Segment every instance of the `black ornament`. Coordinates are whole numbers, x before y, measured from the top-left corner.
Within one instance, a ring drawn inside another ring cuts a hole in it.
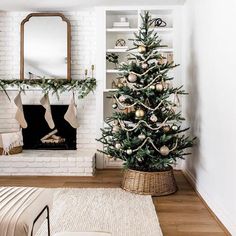
[[[126,41],[123,39],[118,39],[115,44],[117,46],[121,46],[122,47],[126,46]]]
[[[160,18],[156,18],[151,21],[153,22],[155,27],[166,27],[167,23]]]

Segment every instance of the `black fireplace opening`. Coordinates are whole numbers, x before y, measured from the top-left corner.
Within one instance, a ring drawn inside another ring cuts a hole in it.
[[[27,129],[22,129],[24,145],[23,148],[26,149],[52,150],[76,150],[76,129],[71,126],[64,118],[64,116],[68,108],[68,105],[51,105],[52,117],[55,125],[55,129],[50,129],[44,117],[45,113],[45,109],[40,105],[23,105],[24,114],[28,125]]]

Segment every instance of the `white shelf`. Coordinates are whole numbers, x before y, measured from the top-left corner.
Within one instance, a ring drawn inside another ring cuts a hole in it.
[[[107,68],[106,73],[113,73],[118,74],[122,72],[116,69],[108,69]]]
[[[109,32],[137,32],[138,30],[138,28],[107,28],[106,31]]]
[[[118,89],[105,89],[104,92],[113,92],[118,91]]]
[[[116,53],[123,52],[127,52],[128,49],[116,49],[112,48],[114,49],[107,49],[106,52],[114,52],[112,53],[118,52]]]
[[[170,28],[164,27],[162,28],[153,28],[154,32],[172,32],[173,30],[173,28]]]

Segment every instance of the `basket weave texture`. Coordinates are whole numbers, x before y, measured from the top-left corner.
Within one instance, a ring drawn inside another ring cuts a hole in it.
[[[10,149],[9,154],[10,155],[18,154],[22,152],[22,146],[18,146],[16,147],[12,147],[14,148]],[[3,148],[0,147],[0,155],[3,155]]]
[[[172,167],[170,170],[157,172],[147,172],[137,171],[129,169],[125,170],[121,187],[125,190],[131,192],[139,194],[157,196],[169,195],[177,191],[177,185],[174,176]]]

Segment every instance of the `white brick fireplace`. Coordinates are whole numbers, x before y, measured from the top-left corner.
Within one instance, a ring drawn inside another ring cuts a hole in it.
[[[77,151],[54,151],[24,150],[23,153],[13,156],[0,156],[0,175],[66,175],[85,176],[94,174],[95,164],[95,157],[96,143],[95,139],[96,133],[96,100],[94,94],[90,94],[85,99],[77,101],[78,109],[78,117],[80,126],[77,130]],[[72,30],[72,63],[71,67],[72,79],[78,79],[83,77],[84,70],[94,64],[95,40],[94,14],[93,10],[85,10],[77,12],[68,12],[64,13],[66,17],[70,19]],[[0,12],[0,79],[6,79],[19,78],[20,44],[20,23],[30,12]],[[19,91],[12,89],[7,91],[12,101],[9,101],[6,95],[0,91],[0,132],[7,132],[19,130],[19,126],[14,118],[16,110],[13,100]],[[22,98],[23,104],[28,104],[39,105],[39,102],[43,95],[40,90],[34,89],[22,94]],[[69,104],[72,94],[66,92],[61,95],[59,101],[56,96],[50,95],[50,101],[52,105]]]

